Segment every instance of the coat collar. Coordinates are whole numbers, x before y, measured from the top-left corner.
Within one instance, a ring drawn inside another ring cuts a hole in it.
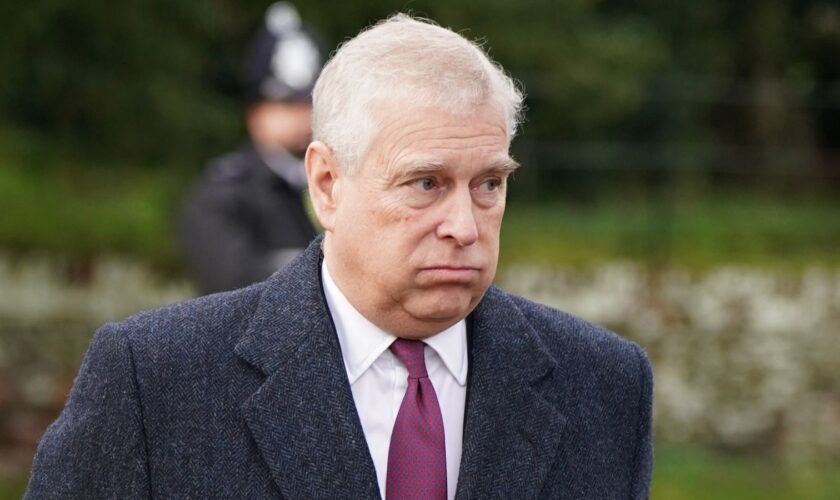
[[[320,272],[322,235],[297,259],[266,281],[260,302],[243,337],[236,347],[236,355],[265,374],[265,382],[242,406],[243,416],[282,494],[290,498],[379,498],[377,480],[349,385],[339,345],[321,287]],[[508,296],[492,286],[471,316],[471,339],[468,389],[462,457],[457,488],[457,499],[492,497],[535,498],[543,485],[561,440],[565,418],[542,394],[540,388],[552,375],[556,364],[528,323]]]

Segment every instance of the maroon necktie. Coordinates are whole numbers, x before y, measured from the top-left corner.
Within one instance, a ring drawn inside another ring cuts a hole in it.
[[[389,348],[408,370],[408,386],[394,425],[389,448],[386,484],[386,500],[421,499],[445,500],[447,492],[446,463],[444,430],[441,411],[435,392],[427,373],[424,356],[424,343],[417,340],[397,339]]]

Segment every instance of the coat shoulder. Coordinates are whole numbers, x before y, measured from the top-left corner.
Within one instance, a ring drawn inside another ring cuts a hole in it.
[[[543,346],[559,365],[570,369],[575,368],[585,373],[611,377],[620,377],[637,384],[640,379],[648,381],[653,377],[649,361],[643,349],[637,344],[603,327],[558,309],[504,291],[495,287],[491,290],[495,300],[506,303],[524,318],[538,337]]]
[[[188,359],[205,358],[215,352],[222,353],[232,351],[234,345],[245,330],[258,304],[265,284],[258,283],[247,288],[200,297],[138,313],[110,326],[111,334],[123,337],[137,358],[144,358],[158,362],[172,361],[176,363]]]
[[[184,199],[182,210],[186,216],[191,216],[196,218],[205,217],[207,208],[239,203],[248,198],[248,193],[254,188],[258,170],[252,153],[246,150],[238,150],[213,159],[207,162],[202,174],[191,186]]]
[[[229,185],[231,183],[235,183],[247,181],[254,173],[254,165],[255,161],[252,154],[243,150],[232,152],[210,160],[207,164],[205,174],[205,178],[208,183],[215,184]]]

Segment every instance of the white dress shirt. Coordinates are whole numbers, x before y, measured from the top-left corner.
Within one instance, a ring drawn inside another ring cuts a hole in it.
[[[392,430],[403,398],[407,389],[407,370],[388,348],[397,337],[382,330],[362,316],[350,303],[331,277],[324,262],[322,266],[322,277],[326,299],[335,325],[355,404],[374,465],[381,495],[385,498],[388,456]],[[424,340],[426,346],[424,351],[427,370],[441,408],[445,437],[448,500],[454,499],[461,457],[468,362],[465,321],[462,320],[451,327]]]

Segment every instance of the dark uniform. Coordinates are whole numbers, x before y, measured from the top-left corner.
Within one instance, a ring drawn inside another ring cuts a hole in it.
[[[180,223],[180,238],[189,270],[200,292],[206,294],[238,288],[260,281],[282,267],[303,250],[317,233],[304,208],[302,196],[307,181],[302,160],[282,150],[263,151],[250,144],[242,149],[211,161],[204,175],[189,193],[183,205]],[[279,2],[269,7],[265,21],[249,47],[244,68],[244,95],[251,104],[263,101],[307,102],[325,57],[314,35],[302,25],[296,10],[287,2]]]
[[[284,265],[305,248],[316,235],[316,231],[306,213],[302,198],[302,186],[293,184],[270,168],[252,146],[212,161],[203,177],[188,196],[182,214],[182,244],[188,259],[188,265],[200,291],[205,294],[238,288],[261,280]],[[290,156],[277,162],[284,162],[290,172],[301,166],[296,158]]]

